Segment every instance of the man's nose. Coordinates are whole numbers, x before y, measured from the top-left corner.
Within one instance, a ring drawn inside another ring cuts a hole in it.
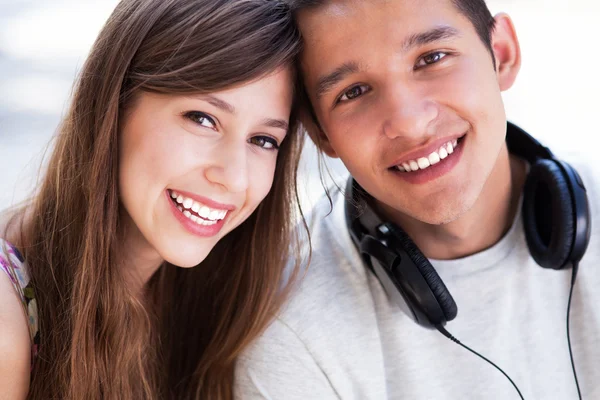
[[[386,113],[384,127],[383,125],[384,132],[391,140],[400,137],[413,138],[417,139],[427,135],[429,126],[438,116],[439,110],[438,105],[415,88],[409,88],[405,87],[397,87],[387,92],[385,98],[385,104],[384,108]]]

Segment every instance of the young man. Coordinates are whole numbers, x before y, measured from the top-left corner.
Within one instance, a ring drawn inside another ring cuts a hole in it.
[[[493,367],[439,333],[450,334],[502,367],[526,399],[573,399],[579,395],[571,365],[565,325],[573,269],[566,253],[581,252],[591,227],[591,239],[579,267],[570,313],[571,345],[583,398],[600,398],[600,273],[596,267],[600,256],[600,212],[599,179],[590,166],[574,164],[586,185],[591,218],[576,215],[586,206],[574,193],[580,179],[553,178],[569,169],[549,160],[540,173],[536,150],[516,126],[508,125],[500,92],[511,88],[519,70],[521,55],[513,24],[507,15],[491,16],[483,0],[289,0],[306,44],[299,63],[308,100],[305,127],[324,154],[341,159],[356,182],[355,187],[333,195],[333,211],[326,200],[317,206],[309,220],[313,249],[310,267],[289,303],[261,338],[241,357],[236,370],[236,394],[243,399],[459,399],[472,398],[519,399],[519,394],[507,379]],[[436,270],[423,266],[417,269],[425,277],[416,279],[406,258],[418,265],[426,256]],[[441,304],[436,311],[414,307],[415,303],[430,301],[432,297]],[[527,189],[532,176],[550,184]],[[390,226],[402,227],[397,240],[388,238]],[[385,268],[395,269],[397,282],[386,281]],[[434,280],[430,293],[422,290],[421,282]],[[370,214],[373,224],[354,218],[362,213]],[[404,248],[390,258],[389,248]],[[566,211],[559,208],[565,198],[570,202]],[[411,300],[410,312],[401,302]],[[443,283],[435,283],[435,270]],[[394,285],[404,288],[403,298]]]

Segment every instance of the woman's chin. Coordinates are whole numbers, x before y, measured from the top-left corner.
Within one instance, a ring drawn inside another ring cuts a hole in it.
[[[173,251],[171,251],[163,257],[165,261],[175,266],[183,268],[191,268],[196,266],[203,262],[206,258],[212,249],[212,248],[201,251],[197,248],[192,252],[185,252],[185,249],[180,248]]]

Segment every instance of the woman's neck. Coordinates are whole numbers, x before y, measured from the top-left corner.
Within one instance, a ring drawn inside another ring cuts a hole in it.
[[[124,274],[131,289],[136,293],[142,290],[154,274],[165,261],[154,248],[146,239],[128,215],[122,217],[123,222],[121,231],[119,235],[118,260],[124,269]]]

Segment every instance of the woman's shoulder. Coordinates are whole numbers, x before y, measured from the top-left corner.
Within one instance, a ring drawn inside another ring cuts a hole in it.
[[[29,276],[24,258],[17,245],[16,238],[20,237],[19,230],[21,225],[19,215],[15,213],[7,213],[5,212],[0,214],[0,275],[7,275],[16,292],[23,296],[24,289],[28,287],[30,282]],[[25,303],[25,297],[21,300]]]
[[[29,286],[30,280],[25,261],[20,251],[12,244],[6,240],[0,237],[0,269],[4,271],[15,288],[19,292]]]
[[[39,341],[38,314],[37,303],[27,264],[23,255],[16,244],[15,239],[21,237],[20,232],[22,225],[22,215],[16,214],[8,215],[4,213],[0,219],[0,280],[1,284],[0,289],[0,319],[1,321],[17,325],[24,323],[27,330],[24,339],[27,343],[31,360],[33,361],[37,354]],[[7,339],[6,337],[0,339],[6,346]]]
[[[20,258],[20,253],[4,240],[0,239],[0,319],[2,327],[0,331],[0,375],[0,385],[3,389],[3,393],[10,393],[12,398],[24,398],[28,388],[31,365],[31,357],[32,345],[28,320],[25,304],[20,294],[22,290],[21,286],[28,278],[23,268],[24,264]]]

